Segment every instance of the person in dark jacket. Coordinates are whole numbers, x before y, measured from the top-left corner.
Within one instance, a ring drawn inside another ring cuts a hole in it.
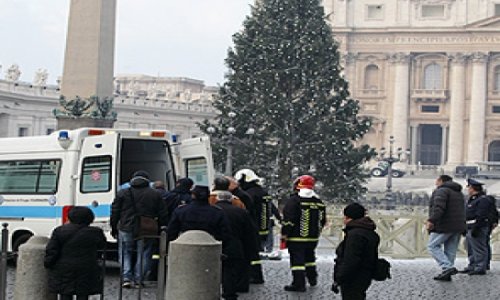
[[[179,206],[174,212],[167,228],[168,241],[176,240],[180,234],[189,230],[201,230],[206,232],[213,236],[215,239],[223,242],[229,239],[231,235],[229,224],[224,212],[218,207],[212,206],[208,203],[209,191],[208,186],[194,186],[196,187],[192,190],[193,200],[190,204]]]
[[[318,276],[315,261],[315,250],[317,246],[321,232],[326,222],[326,213],[325,206],[313,190],[315,183],[314,177],[308,175],[304,175],[299,177],[297,188],[299,192],[293,194],[286,202],[283,211],[283,215],[282,239],[286,240],[287,245],[290,256],[290,265],[292,272],[293,280],[291,284],[284,287],[285,291],[306,292],[305,280],[306,278],[311,286],[316,286]]]
[[[98,265],[98,250],[104,249],[106,243],[106,239],[103,232],[100,228],[88,226],[94,221],[94,214],[88,207],[76,206],[69,211],[68,216],[70,223],[57,227],[53,232],[49,242],[46,247],[46,252],[44,260],[44,265],[48,270],[48,278],[49,292],[61,295],[61,300],[68,300],[73,299],[74,294],[78,300],[88,299],[89,295],[97,294],[102,292],[103,286],[102,270]]]
[[[488,245],[490,225],[488,218],[490,206],[490,201],[483,190],[483,184],[473,179],[468,179],[467,184],[469,198],[467,202],[466,213],[467,232],[466,236],[468,257],[469,262],[468,265],[461,273],[466,273],[470,275],[485,275],[489,259],[488,256]]]
[[[465,230],[465,202],[464,197],[461,191],[462,187],[459,183],[453,182],[451,177],[447,175],[441,175],[436,180],[436,187],[431,196],[429,206],[429,217],[426,224],[427,229],[430,233],[428,245],[428,251],[436,261],[443,272],[434,277],[435,280],[444,281],[450,281],[452,276],[459,272],[454,266],[457,251],[461,235]]]
[[[123,287],[130,288],[135,285],[139,285],[143,283],[143,279],[149,276],[152,267],[152,253],[154,249],[154,240],[150,239],[143,239],[135,240],[134,232],[137,216],[147,216],[157,218],[159,226],[166,226],[168,217],[167,210],[160,194],[154,189],[150,187],[150,181],[149,174],[144,171],[136,171],[130,181],[130,188],[119,191],[111,206],[111,214],[110,221],[113,237],[118,238],[119,253],[120,261],[123,267]],[[139,259],[133,260],[135,250],[138,254]],[[143,269],[141,271],[141,256]]]
[[[378,248],[380,240],[378,235],[375,231],[376,227],[375,223],[366,215],[366,209],[361,205],[357,203],[351,203],[344,210],[344,229],[345,235],[343,240],[336,249],[336,255],[334,269],[334,283],[331,289],[338,293],[339,286],[343,300],[361,300],[366,299],[366,292],[371,284],[372,279],[378,257]]]
[[[255,247],[254,228],[249,214],[246,210],[233,205],[234,197],[229,191],[220,191],[217,196],[216,206],[222,209],[228,220],[232,232],[232,236],[223,246],[223,251],[227,258],[223,260],[222,264],[223,268],[223,298],[228,299],[236,299],[236,292],[249,292],[249,277],[248,268],[252,255],[252,251]]]
[[[193,179],[187,178],[182,178],[177,181],[176,186],[172,191],[167,191],[161,195],[163,199],[167,208],[168,214],[167,223],[169,222],[171,217],[174,210],[181,205],[188,204],[192,202],[191,190],[194,184]]]
[[[243,190],[252,198],[255,209],[255,217],[254,221],[257,228],[257,243],[258,251],[262,251],[268,234],[268,226],[271,216],[271,212],[267,209],[268,205],[267,203],[272,200],[265,189],[260,185],[261,179],[253,170],[247,169],[241,169],[235,173],[234,177],[238,182]],[[251,262],[251,277],[250,282],[254,284],[264,284],[264,278],[262,268],[262,261],[257,251]]]

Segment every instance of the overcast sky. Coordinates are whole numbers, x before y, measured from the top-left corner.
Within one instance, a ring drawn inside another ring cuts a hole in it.
[[[226,69],[224,62],[228,49],[232,44],[231,36],[242,28],[243,21],[250,12],[250,5],[255,0],[118,0],[117,17],[117,30],[115,56],[115,74],[136,73],[165,76],[180,76],[203,80],[208,86],[223,82]],[[36,70],[43,67],[49,71],[49,83],[54,83],[58,76],[62,75],[68,13],[70,0],[0,0],[0,65],[2,65],[1,78],[4,78],[6,69],[16,62],[20,67],[22,81],[32,81]]]

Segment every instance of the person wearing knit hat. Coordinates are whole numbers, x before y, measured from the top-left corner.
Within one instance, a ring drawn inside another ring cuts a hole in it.
[[[331,289],[336,293],[341,292],[342,299],[366,299],[366,292],[371,284],[373,273],[378,257],[378,246],[381,239],[375,231],[376,227],[374,222],[366,214],[366,209],[358,203],[350,203],[344,210],[344,222],[345,226],[344,230],[345,234],[344,240],[340,243],[336,250],[336,256],[334,268],[334,282]]]

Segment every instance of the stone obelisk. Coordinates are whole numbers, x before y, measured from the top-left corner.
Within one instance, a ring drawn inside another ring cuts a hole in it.
[[[58,129],[70,129],[89,126],[112,127],[116,114],[112,111],[114,60],[116,16],[116,0],[71,0],[66,45],[63,76],[61,86],[61,107],[54,112],[58,120]]]

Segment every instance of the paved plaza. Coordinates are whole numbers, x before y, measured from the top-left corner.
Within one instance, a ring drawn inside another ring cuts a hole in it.
[[[463,274],[455,275],[452,282],[437,282],[431,278],[440,271],[432,259],[417,259],[415,260],[391,260],[393,279],[383,282],[374,282],[369,290],[367,299],[386,300],[397,300],[402,299],[407,300],[418,299],[441,300],[461,300],[465,299],[484,300],[500,300],[500,262],[493,262],[492,271],[485,276],[471,276]],[[335,295],[330,290],[333,266],[333,258],[329,250],[321,249],[318,258],[318,264],[320,275],[318,287],[311,288],[305,293],[292,293],[283,291],[283,286],[290,282],[291,276],[288,267],[288,262],[286,258],[280,261],[264,261],[264,266],[266,281],[265,285],[252,285],[249,294],[241,294],[239,299],[244,300],[267,299],[287,300],[341,299],[339,295]],[[116,266],[107,268],[105,299],[118,299],[119,272]],[[13,299],[14,269],[10,268],[8,276],[9,280],[8,292],[9,299]],[[143,291],[142,299],[156,299],[155,290],[152,286]],[[128,300],[137,299],[137,290],[124,290],[123,298]],[[458,258],[457,267],[462,269],[466,264],[465,258]],[[95,296],[90,299],[100,299]]]

